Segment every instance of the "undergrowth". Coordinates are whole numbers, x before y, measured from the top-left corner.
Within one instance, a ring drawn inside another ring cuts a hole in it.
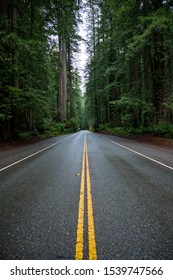
[[[97,132],[101,132],[106,133],[117,136],[126,136],[138,134],[139,135],[148,134],[152,134],[152,135],[161,137],[169,139],[173,139],[173,125],[171,124],[164,124],[156,125],[149,127],[141,127],[137,128],[129,127],[113,127],[109,124],[101,124],[97,130]]]
[[[32,131],[23,131],[19,133],[19,138],[24,139],[30,139],[34,137],[44,138],[48,138],[64,134],[72,133],[78,131],[79,127],[79,126],[78,122],[74,119],[72,118],[67,121],[63,123],[59,122],[54,122],[56,121],[49,123],[44,129],[38,130],[40,129],[35,129]]]

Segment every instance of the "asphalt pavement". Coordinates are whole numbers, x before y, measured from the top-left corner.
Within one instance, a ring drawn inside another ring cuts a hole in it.
[[[80,257],[84,259],[113,260],[144,260],[173,259],[173,150],[159,147],[113,136],[91,133],[87,131],[81,131],[77,133],[56,137],[0,153],[0,259],[12,260],[23,259],[46,259],[50,260],[73,259]]]

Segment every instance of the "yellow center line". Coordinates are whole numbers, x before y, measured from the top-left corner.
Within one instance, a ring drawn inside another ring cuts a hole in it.
[[[86,138],[86,134],[84,137],[84,146],[83,150],[82,169],[81,179],[80,190],[79,206],[78,217],[77,235],[76,246],[76,252],[75,259],[78,260],[82,260],[84,256],[84,213],[85,209],[84,206],[85,184],[85,172],[86,174],[87,196],[87,200],[88,220],[88,246],[89,260],[96,260],[97,258],[96,243],[95,235],[94,222],[93,210],[92,201],[91,186],[90,177],[89,165],[88,154],[88,150]]]
[[[85,173],[85,138],[84,141],[83,157],[82,162],[82,172],[81,176],[80,193],[79,205],[78,218],[77,234],[76,247],[76,252],[75,259],[78,260],[82,260],[83,258],[84,240],[84,195]]]
[[[89,167],[88,152],[87,141],[86,143],[86,170],[87,188],[87,197],[88,215],[88,237],[89,255],[89,260],[95,260],[97,259],[96,242],[95,236],[94,221],[93,211],[92,200],[91,187],[90,174]]]

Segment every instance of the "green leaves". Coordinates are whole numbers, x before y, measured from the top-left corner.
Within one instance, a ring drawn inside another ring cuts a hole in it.
[[[170,102],[163,102],[167,100],[167,97],[172,95],[172,75],[173,57],[172,53],[173,45],[173,13],[167,1],[140,1],[130,0],[122,1],[114,0],[104,1],[100,1],[100,10],[99,12],[101,16],[99,24],[95,32],[96,36],[95,41],[97,42],[95,50],[95,57],[90,61],[89,76],[87,91],[87,105],[89,102],[91,115],[95,109],[97,121],[99,123],[104,120],[100,117],[104,111],[106,116],[105,120],[116,125],[138,127],[150,126],[152,123],[159,122],[163,117],[168,121],[173,121],[172,117],[172,108]],[[104,100],[103,96],[108,96]]]

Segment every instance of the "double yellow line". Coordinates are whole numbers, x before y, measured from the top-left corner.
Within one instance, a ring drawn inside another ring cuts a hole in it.
[[[87,203],[87,209],[88,231],[88,256],[89,260],[96,260],[97,258],[96,243],[95,237],[94,220],[93,214],[92,197],[91,190],[90,173],[89,169],[88,152],[88,148],[87,144],[86,135],[84,135],[84,146],[83,150],[82,169],[81,177],[80,194],[79,205],[78,220],[77,233],[76,248],[76,252],[75,259],[78,260],[82,260],[84,257],[84,224],[85,202],[85,184],[86,182]]]

